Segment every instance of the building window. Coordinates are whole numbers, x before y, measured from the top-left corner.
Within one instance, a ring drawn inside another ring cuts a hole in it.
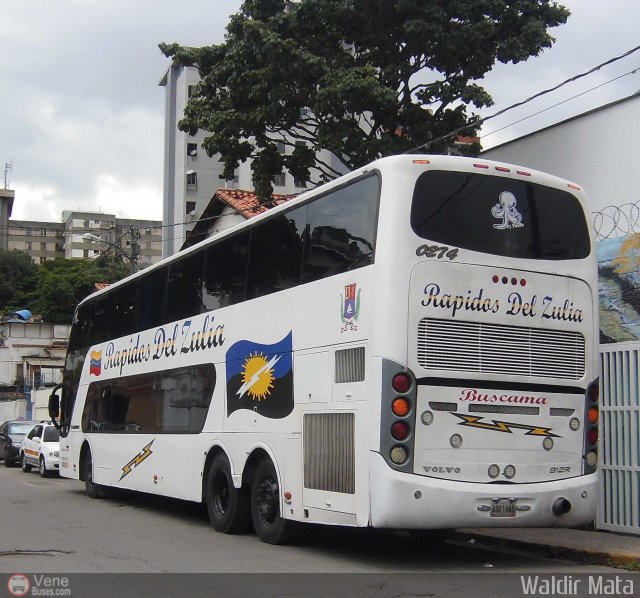
[[[46,228],[42,228],[41,231],[41,236],[46,236],[47,232],[47,229]]]
[[[32,248],[32,244],[31,242],[27,242],[25,243],[26,249],[27,250],[31,250]]]
[[[46,251],[47,247],[47,246],[46,242],[41,242],[40,247],[42,251]]]
[[[193,97],[196,93],[196,85],[188,85],[187,92],[188,98],[189,98]]]
[[[294,186],[297,188],[306,188],[306,184],[303,180],[297,179],[294,178]],[[303,149],[306,147],[306,143],[303,141],[296,141],[295,144],[296,148],[300,148]]]
[[[197,144],[195,143],[187,143],[187,155],[192,158],[195,159],[197,156]]]
[[[27,228],[25,229],[26,233],[27,236],[31,236],[32,234],[32,230],[31,228]]]
[[[185,205],[187,214],[190,214],[196,211],[196,202],[194,201],[187,201]]]
[[[197,191],[197,172],[193,171],[187,171],[186,176],[187,191]]]
[[[273,180],[274,186],[281,187],[286,186],[286,176],[283,172],[274,176]],[[284,156],[285,152],[285,146],[284,142],[277,142],[276,144],[278,153]]]

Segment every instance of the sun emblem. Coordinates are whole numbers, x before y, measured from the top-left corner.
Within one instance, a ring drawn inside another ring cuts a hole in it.
[[[237,393],[241,399],[247,392],[252,399],[260,401],[265,399],[270,393],[273,387],[274,377],[273,375],[274,371],[273,367],[281,356],[274,356],[268,362],[265,356],[261,353],[256,352],[248,357],[243,364],[243,369],[241,374],[242,384]]]

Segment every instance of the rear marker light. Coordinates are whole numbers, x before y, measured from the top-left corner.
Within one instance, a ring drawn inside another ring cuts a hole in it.
[[[598,430],[597,428],[593,428],[591,429],[590,429],[587,435],[587,439],[589,443],[589,444],[593,445],[597,444],[598,440]]]
[[[403,463],[407,460],[408,454],[405,448],[401,446],[396,446],[391,449],[390,454],[390,458],[393,463],[398,465]]]
[[[433,422],[434,417],[432,412],[428,411],[424,411],[421,415],[421,420],[424,425],[431,425]]]
[[[597,402],[599,399],[599,387],[596,383],[589,388],[588,393],[589,399],[593,402]]]
[[[594,451],[590,451],[586,456],[586,464],[590,467],[595,467],[597,463],[597,453]]]
[[[591,424],[596,424],[598,421],[599,417],[599,413],[597,408],[593,407],[591,407],[588,411],[588,419]]]
[[[401,441],[405,440],[409,435],[410,429],[408,424],[403,421],[392,423],[391,429],[391,433],[392,437],[396,440]]]
[[[525,287],[527,283],[528,282],[524,279],[521,279],[520,281],[520,285],[523,287]]]
[[[581,187],[577,185],[573,184],[568,184],[568,187],[577,190],[581,190]]]
[[[488,165],[476,163],[472,165],[477,168],[488,169],[489,167]]]
[[[430,161],[425,159],[419,159],[417,160],[416,160],[411,161],[415,164],[430,164]]]
[[[496,171],[505,172],[510,172],[510,169],[505,167],[496,166],[495,169]]]
[[[498,283],[500,279],[499,278],[497,275],[494,275],[492,278],[493,283]]]
[[[515,172],[519,175],[526,176],[531,176],[531,173],[524,171],[517,171]]]
[[[515,466],[511,465],[507,465],[504,470],[504,475],[507,479],[511,479],[515,476],[516,472]]]
[[[396,392],[405,394],[411,387],[411,380],[407,374],[403,373],[400,373],[395,375],[392,381],[392,387]]]
[[[457,449],[458,448],[463,444],[463,440],[461,436],[458,434],[453,434],[450,439],[450,443],[452,447]]]

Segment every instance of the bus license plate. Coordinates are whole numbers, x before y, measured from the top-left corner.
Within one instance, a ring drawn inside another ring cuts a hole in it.
[[[493,517],[516,517],[516,500],[504,498],[505,499],[492,499],[492,502],[490,516]]]

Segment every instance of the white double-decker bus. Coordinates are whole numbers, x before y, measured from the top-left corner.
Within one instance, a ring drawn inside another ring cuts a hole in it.
[[[52,395],[49,412],[60,417],[62,476],[83,480],[91,498],[112,486],[206,503],[214,529],[228,534],[253,527],[263,542],[285,543],[300,522],[420,530],[459,527],[574,526],[593,521],[596,503],[598,422],[597,340],[597,277],[594,247],[583,194],[578,186],[539,172],[480,159],[407,155],[384,158],[225,231],[85,299],[74,318],[61,394]]]

